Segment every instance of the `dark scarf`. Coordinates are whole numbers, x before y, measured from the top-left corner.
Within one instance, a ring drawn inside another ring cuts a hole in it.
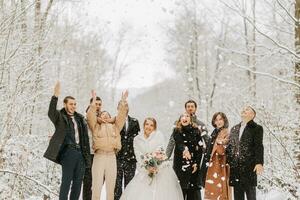
[[[211,139],[207,149],[206,155],[206,159],[208,162],[211,155],[213,147],[217,138],[219,134],[224,128],[224,127],[220,128],[215,128],[211,135]]]

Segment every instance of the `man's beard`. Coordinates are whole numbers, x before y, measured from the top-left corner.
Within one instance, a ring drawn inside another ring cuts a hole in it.
[[[72,112],[68,109],[66,109],[67,114],[70,115],[74,115],[75,111]]]

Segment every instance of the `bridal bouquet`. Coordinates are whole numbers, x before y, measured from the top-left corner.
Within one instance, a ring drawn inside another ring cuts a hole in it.
[[[151,179],[150,185],[152,183],[153,179],[158,172],[158,168],[163,162],[167,160],[167,157],[163,148],[161,148],[151,153],[147,153],[141,156],[142,161],[143,159],[143,163],[142,167],[143,167],[148,171],[148,175]]]

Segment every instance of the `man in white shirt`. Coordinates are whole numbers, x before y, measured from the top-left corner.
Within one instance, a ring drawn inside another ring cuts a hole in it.
[[[226,148],[227,159],[230,166],[230,178],[229,183],[234,189],[234,199],[243,200],[245,199],[245,193],[248,200],[256,200],[257,175],[260,175],[263,171],[264,156],[263,137],[263,129],[260,125],[253,121],[256,115],[256,111],[250,106],[246,106],[241,113],[242,122],[233,127],[230,134],[230,140],[227,149]]]

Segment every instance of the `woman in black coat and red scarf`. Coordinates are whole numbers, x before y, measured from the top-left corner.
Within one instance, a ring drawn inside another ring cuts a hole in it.
[[[191,200],[197,200],[201,199],[201,192],[200,194],[201,186],[201,182],[199,178],[200,167],[199,165],[201,160],[202,154],[202,148],[201,135],[200,131],[197,126],[192,123],[190,114],[184,113],[186,114],[181,115],[178,122],[173,134],[175,142],[174,159],[173,167],[176,174],[180,182],[184,197],[184,199]]]

